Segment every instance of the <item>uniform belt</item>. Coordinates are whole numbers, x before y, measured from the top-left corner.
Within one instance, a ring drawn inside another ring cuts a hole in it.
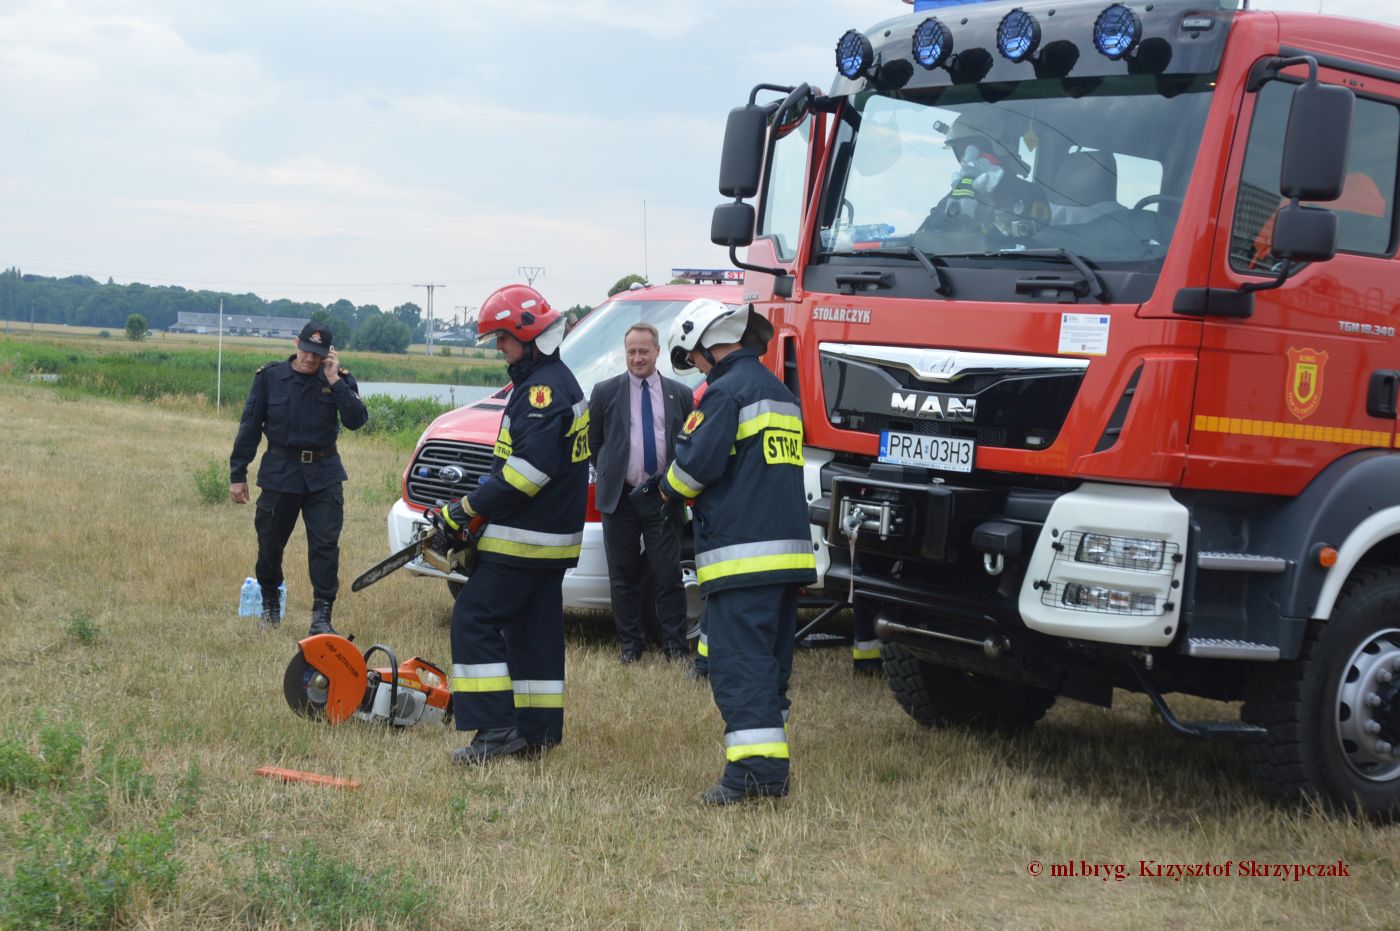
[[[269,443],[267,448],[269,453],[305,464],[313,463],[337,454],[337,448],[335,444],[319,450],[311,449],[298,449],[283,447]]]

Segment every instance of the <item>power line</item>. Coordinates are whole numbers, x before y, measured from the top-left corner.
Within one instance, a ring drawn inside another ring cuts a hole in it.
[[[519,266],[518,270],[521,275],[527,279],[527,285],[533,287],[534,280],[545,272],[545,268],[541,266]]]

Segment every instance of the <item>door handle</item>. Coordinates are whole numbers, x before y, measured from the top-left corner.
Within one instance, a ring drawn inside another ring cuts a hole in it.
[[[1386,419],[1394,419],[1397,413],[1397,390],[1400,386],[1400,371],[1390,370],[1377,370],[1372,373],[1368,386],[1367,403],[1367,412],[1370,416]]]

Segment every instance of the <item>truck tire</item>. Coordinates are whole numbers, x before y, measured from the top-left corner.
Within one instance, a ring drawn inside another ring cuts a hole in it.
[[[1361,566],[1348,579],[1327,622],[1310,622],[1299,658],[1268,671],[1252,689],[1243,709],[1244,720],[1266,727],[1268,735],[1245,748],[1252,775],[1265,795],[1283,801],[1317,799],[1332,809],[1360,813],[1385,822],[1400,816],[1400,567]]]
[[[977,730],[1007,732],[1029,728],[1042,718],[1056,700],[1056,694],[1048,690],[966,672],[920,660],[899,644],[888,642],[881,644],[884,677],[899,704],[916,721],[925,726],[963,726]]]

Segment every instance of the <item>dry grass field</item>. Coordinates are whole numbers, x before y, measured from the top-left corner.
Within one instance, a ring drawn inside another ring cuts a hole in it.
[[[280,631],[265,634],[235,612],[240,585],[255,559],[251,508],[200,503],[191,475],[230,448],[233,424],[187,406],[66,399],[42,387],[0,383],[0,681],[10,693],[0,704],[0,927],[599,928],[1400,928],[1400,830],[1265,804],[1254,796],[1238,749],[1171,737],[1140,698],[1127,697],[1111,712],[1063,701],[1034,732],[1011,739],[923,730],[904,715],[879,681],[853,680],[841,650],[800,651],[794,672],[794,794],[779,803],[708,811],[695,798],[720,772],[722,726],[706,689],[652,658],[633,668],[616,664],[606,619],[571,619],[565,744],[541,762],[506,761],[478,773],[446,765],[456,734],[426,727],[391,733],[351,723],[335,728],[294,717],[282,698],[282,675],[310,609],[301,530],[288,551],[291,615]],[[349,481],[337,628],[443,664],[450,604],[444,585],[400,574],[355,595],[347,581],[385,554],[386,490],[403,465],[402,454],[352,435],[342,443]],[[1241,860],[1275,863],[1347,863],[1350,877],[1293,880],[1240,876]],[[278,783],[253,776],[265,764],[358,779],[358,792]],[[1230,878],[1142,877],[1138,862],[1233,864]],[[1125,864],[1122,881],[1050,875],[1064,861]],[[1187,717],[1229,711],[1183,701]]]

